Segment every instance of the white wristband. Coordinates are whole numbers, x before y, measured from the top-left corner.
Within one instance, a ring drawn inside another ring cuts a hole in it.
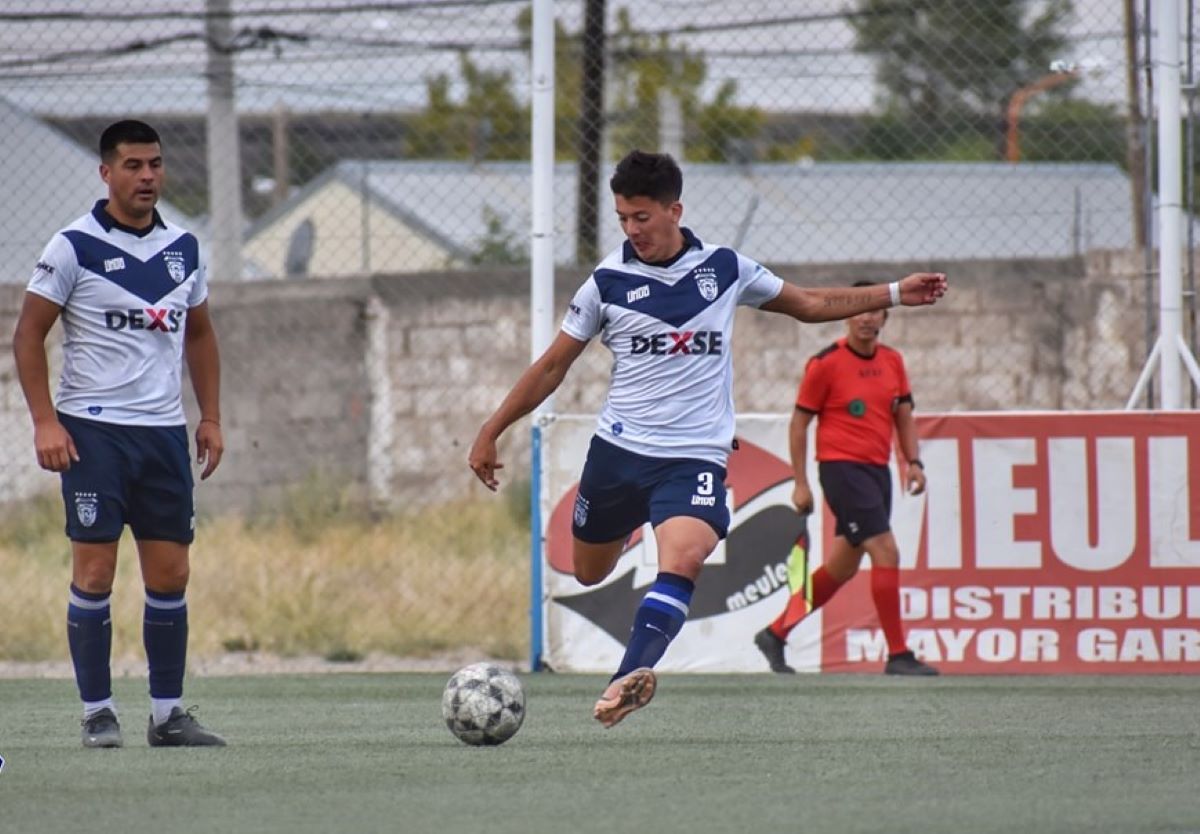
[[[900,306],[901,301],[899,281],[889,283],[888,287],[890,296],[891,306]]]

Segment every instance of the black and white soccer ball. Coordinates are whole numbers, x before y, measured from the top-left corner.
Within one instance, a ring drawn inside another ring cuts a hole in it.
[[[469,745],[498,745],[512,737],[522,725],[525,715],[525,695],[520,681],[513,673],[491,663],[481,662],[464,667],[453,674],[445,687],[442,700],[442,712],[446,725],[457,738]]]

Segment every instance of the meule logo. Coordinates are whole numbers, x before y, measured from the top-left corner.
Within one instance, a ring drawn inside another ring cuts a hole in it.
[[[642,354],[659,355],[721,355],[723,351],[723,334],[719,331],[688,331],[686,332],[672,332],[647,336],[634,335],[631,339],[630,353],[634,355]]]
[[[143,310],[135,309],[105,311],[106,326],[111,330],[155,330],[174,333],[179,331],[183,318],[183,310],[147,308]]]

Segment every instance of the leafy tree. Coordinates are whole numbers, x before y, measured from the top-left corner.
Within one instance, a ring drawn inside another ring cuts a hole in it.
[[[1127,163],[1125,144],[1125,124],[1115,106],[1077,100],[1051,100],[1022,117],[1020,125],[1021,145],[1021,158],[1032,161],[1079,161],[1112,162],[1124,167]]]
[[[633,147],[659,148],[659,92],[666,89],[678,97],[688,126],[685,156],[697,161],[720,161],[738,153],[741,146],[756,139],[764,122],[760,111],[735,105],[736,82],[725,81],[710,102],[701,101],[700,90],[708,72],[703,56],[672,46],[665,35],[653,36],[635,30],[626,8],[618,12],[617,32],[609,38],[612,58],[607,67],[615,100],[607,102],[608,112],[615,115],[612,140],[615,154]],[[443,73],[426,80],[428,101],[426,109],[409,120],[405,136],[405,152],[407,156],[433,158],[528,159],[530,110],[513,92],[513,80],[509,72],[484,70],[464,54],[460,61],[460,83],[466,91],[460,102],[453,98],[454,79]],[[574,159],[582,84],[581,65],[582,45],[579,36],[568,32],[555,21],[556,156],[560,159]],[[517,27],[523,44],[530,45],[532,21],[531,9],[525,8],[517,16]]]
[[[460,73],[467,93],[460,104],[451,97],[452,80],[444,73],[426,80],[429,105],[410,120],[405,135],[405,154],[411,157],[495,160],[527,158],[530,139],[528,107],[520,104],[513,93],[511,73],[481,69],[465,53],[460,60]]]
[[[1068,41],[1060,29],[1073,11],[1072,0],[1047,0],[1036,8],[1026,0],[989,0],[985,2],[963,2],[959,0],[916,0],[904,4],[889,0],[858,0],[857,14],[849,18],[857,34],[857,50],[879,57],[877,77],[887,94],[887,109],[926,118],[942,118],[957,112],[1003,116],[1009,98],[1019,88],[1047,74],[1050,61],[1061,56]],[[1027,12],[1032,8],[1040,9],[1031,18]]]
[[[613,133],[614,152],[621,153],[631,148],[656,149],[660,143],[659,95],[667,91],[679,100],[685,122],[691,129],[686,131],[685,156],[692,161],[723,161],[736,156],[758,136],[763,124],[762,114],[756,109],[737,106],[734,101],[737,91],[736,81],[726,80],[710,103],[701,101],[699,91],[708,74],[704,58],[681,47],[673,47],[665,34],[654,36],[639,32],[633,27],[627,8],[621,8],[617,16],[617,29],[612,38],[615,101],[609,103],[610,110],[615,110],[619,119]]]
[[[485,225],[485,233],[468,257],[468,262],[473,265],[500,266],[516,266],[528,264],[529,260],[527,243],[518,235],[508,229],[501,214],[489,205],[485,205],[482,214]]]

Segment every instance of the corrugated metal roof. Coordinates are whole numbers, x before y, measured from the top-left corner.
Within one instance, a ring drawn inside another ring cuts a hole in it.
[[[1094,248],[1125,248],[1133,245],[1130,181],[1116,165],[1085,163],[843,163],[727,165],[684,164],[683,221],[705,240],[735,246],[757,260],[772,264],[950,259],[1073,256]],[[373,161],[343,161],[328,173],[356,189],[363,188],[400,217],[442,239],[451,250],[473,252],[486,235],[489,215],[497,217],[514,241],[525,242],[530,221],[530,167],[527,162]],[[575,165],[557,164],[555,178],[556,259],[562,264],[574,262]],[[605,184],[601,189],[601,248],[606,252],[623,239],[612,212],[611,197]],[[251,234],[269,224],[273,214],[257,222]]]

